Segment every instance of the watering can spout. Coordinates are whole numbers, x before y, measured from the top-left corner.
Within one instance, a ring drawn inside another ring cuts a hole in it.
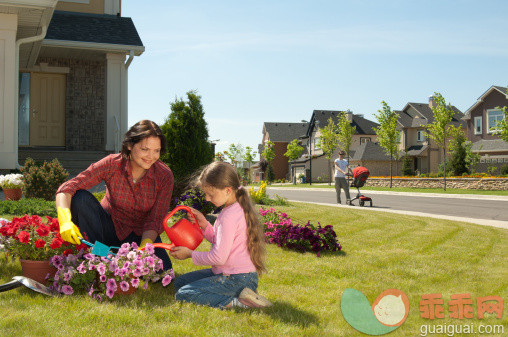
[[[177,246],[184,246],[192,250],[196,249],[199,246],[203,239],[203,235],[196,218],[189,207],[181,205],[174,208],[163,220],[163,226],[166,233],[171,242],[170,244],[164,243],[154,243],[153,246],[157,248],[163,248],[169,250]],[[181,210],[186,210],[194,219],[195,223],[191,223],[188,219],[183,218],[178,221],[171,227],[168,226],[167,222],[176,212]],[[140,249],[144,251],[144,248]]]

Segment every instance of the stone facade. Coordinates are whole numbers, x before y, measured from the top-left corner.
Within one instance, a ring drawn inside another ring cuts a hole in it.
[[[105,147],[105,132],[106,123],[105,119],[106,111],[106,61],[100,61],[83,60],[73,59],[65,59],[43,58],[38,59],[37,64],[46,63],[51,67],[68,67],[70,71],[66,78],[66,113],[65,111],[66,135],[65,148],[69,151],[104,151]]]
[[[481,190],[508,190],[508,178],[446,178],[446,188]],[[392,183],[392,187],[428,188],[443,188],[444,182],[443,178],[393,178]],[[390,187],[390,178],[370,178],[366,181],[365,186],[373,186]]]

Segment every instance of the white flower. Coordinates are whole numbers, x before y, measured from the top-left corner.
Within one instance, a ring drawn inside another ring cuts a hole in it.
[[[22,179],[21,181],[22,175],[23,174],[8,174],[6,175],[0,175],[0,185],[3,189],[8,188],[22,188],[23,184]]]

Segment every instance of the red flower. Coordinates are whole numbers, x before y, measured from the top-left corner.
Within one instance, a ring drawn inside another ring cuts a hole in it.
[[[68,249],[64,251],[63,254],[64,256],[68,256],[68,255],[73,253],[73,250],[72,249]]]
[[[61,238],[57,237],[53,239],[51,245],[50,244],[51,249],[56,249],[60,248],[63,242],[63,240]]]
[[[28,243],[30,239],[30,235],[29,233],[25,231],[21,231],[18,236],[18,240],[22,243]]]
[[[39,239],[35,241],[35,247],[38,248],[43,248],[45,246],[46,242],[44,240],[40,239]]]
[[[37,228],[36,232],[37,230],[38,235],[42,237],[47,236],[50,232],[50,228],[47,226],[43,224],[42,224]]]

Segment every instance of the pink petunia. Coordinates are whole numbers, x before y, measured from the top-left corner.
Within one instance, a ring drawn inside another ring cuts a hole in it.
[[[162,284],[164,287],[168,285],[172,281],[172,277],[170,275],[166,275],[162,280]]]
[[[107,279],[106,275],[100,275],[99,280],[101,283],[105,283]]]
[[[110,288],[109,287],[106,291],[106,296],[107,296],[111,299],[112,299],[115,293],[115,290],[113,290]]]
[[[106,283],[106,287],[109,289],[113,289],[113,291],[116,291],[117,287],[117,285],[115,279],[109,278],[111,279],[108,279]]]
[[[120,289],[125,292],[126,291],[129,289],[129,283],[128,283],[125,281],[121,281],[120,284]]]
[[[106,271],[106,266],[102,263],[101,263],[97,266],[97,270],[100,275],[104,275]]]
[[[139,278],[134,278],[131,280],[131,284],[134,288],[138,288],[140,282]]]
[[[72,292],[74,292],[72,287],[68,285],[64,285],[61,290],[65,295],[70,295],[74,293]]]

